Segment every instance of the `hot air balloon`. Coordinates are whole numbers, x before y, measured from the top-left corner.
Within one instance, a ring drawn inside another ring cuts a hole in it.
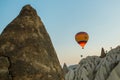
[[[84,48],[84,47],[86,44],[89,38],[88,34],[85,32],[79,32],[75,35],[75,39],[77,42],[82,48],[83,50]]]

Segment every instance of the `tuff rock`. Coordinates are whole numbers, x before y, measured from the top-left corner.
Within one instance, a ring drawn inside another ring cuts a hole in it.
[[[115,48],[110,50],[107,54],[106,52],[106,56],[99,57],[97,56],[89,56],[85,58],[82,59],[77,66],[72,65],[75,67],[73,68],[71,68],[65,76],[65,80],[120,80],[120,67],[119,69],[120,65],[120,46],[119,46]],[[102,51],[103,53],[103,48]]]
[[[104,58],[106,55],[105,50],[104,52],[104,47],[103,49],[102,47],[101,52],[100,58]]]
[[[45,28],[45,27],[40,18],[37,14],[36,10],[29,5],[27,5],[23,7],[19,15],[9,24],[7,26],[3,31],[0,37],[0,63],[2,63],[2,68],[0,68],[0,80],[64,80],[63,73],[59,62],[55,51],[49,36]]]
[[[69,69],[66,64],[67,63],[64,63],[63,67],[63,71],[65,75],[69,70],[67,69]]]

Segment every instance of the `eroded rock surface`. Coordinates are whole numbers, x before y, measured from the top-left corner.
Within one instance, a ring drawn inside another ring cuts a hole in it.
[[[37,14],[36,10],[31,7],[30,5],[27,5],[23,7],[19,15],[9,24],[7,26],[2,33],[0,37],[0,56],[5,56],[10,59],[5,63],[7,63],[7,67],[6,65],[4,65],[8,68],[2,69],[3,70],[5,70],[4,73],[5,74],[9,73],[10,76],[11,74],[12,80],[64,80],[63,75],[63,73],[59,62],[55,51],[49,36],[40,18]],[[1,76],[1,71],[0,69],[0,74]],[[10,70],[7,71],[7,69],[8,69]],[[10,66],[8,66],[9,65],[10,63]],[[5,80],[7,80],[6,78]]]
[[[111,50],[107,53],[104,54],[106,55],[101,57],[95,56],[89,56],[86,58],[82,59],[78,65],[73,67],[75,68],[74,69],[70,69],[68,72],[67,74],[66,72],[65,79],[66,80],[119,80],[120,78],[120,67],[119,69],[120,65],[120,46],[117,47]],[[103,53],[103,50],[102,51]]]

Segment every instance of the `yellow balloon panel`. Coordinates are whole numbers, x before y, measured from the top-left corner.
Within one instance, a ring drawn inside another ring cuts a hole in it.
[[[81,33],[77,33],[75,37],[75,38],[77,42],[84,41],[88,41],[89,37],[87,33],[83,32],[79,32]]]

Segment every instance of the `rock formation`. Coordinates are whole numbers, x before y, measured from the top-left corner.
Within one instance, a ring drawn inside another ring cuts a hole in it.
[[[120,80],[120,68],[119,70],[120,66],[120,61],[117,66],[113,69],[109,75],[108,79],[106,80]]]
[[[23,7],[19,15],[9,24],[7,26],[2,33],[0,37],[0,63],[3,65],[0,65],[3,68],[0,68],[0,80],[64,80],[63,75],[63,73],[59,62],[55,51],[53,47],[52,43],[48,34],[41,20],[37,14],[36,10],[31,7],[30,5],[27,5]]]
[[[69,69],[66,64],[67,63],[64,63],[63,67],[63,71],[65,75],[69,70],[67,69]]]
[[[116,48],[109,51],[104,58],[101,58],[97,56],[89,56],[86,58],[82,59],[78,65],[79,66],[77,66],[73,69],[69,70],[69,71],[65,76],[65,80],[120,80],[120,67],[119,69],[120,65],[120,46],[116,47]]]
[[[9,70],[8,69],[10,65],[9,61],[7,57],[1,56],[0,59],[0,80],[11,80],[11,76],[9,74]]]
[[[101,53],[100,58],[104,58],[106,55],[103,47],[101,50]]]

